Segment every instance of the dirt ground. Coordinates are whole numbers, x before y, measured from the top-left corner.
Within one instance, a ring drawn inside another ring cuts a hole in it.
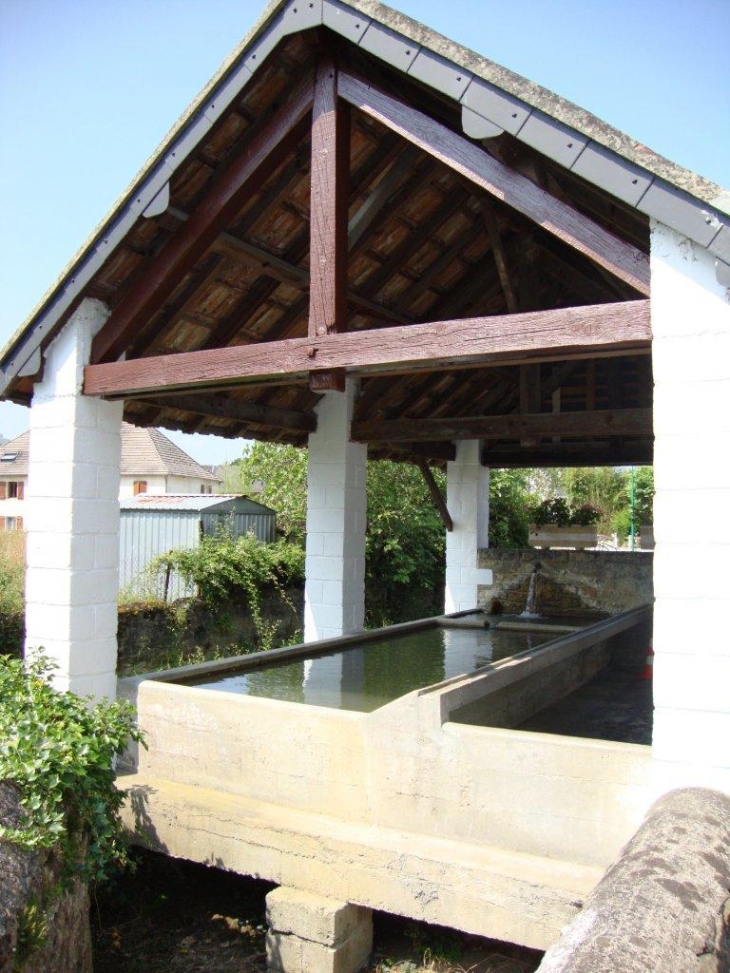
[[[92,901],[92,925],[95,973],[265,973],[265,895],[273,886],[267,883],[150,853],[139,853],[136,872],[118,877],[97,890]],[[372,973],[414,973],[422,969],[437,973],[533,973],[542,958],[540,953],[376,912],[374,916],[374,950],[368,970]]]

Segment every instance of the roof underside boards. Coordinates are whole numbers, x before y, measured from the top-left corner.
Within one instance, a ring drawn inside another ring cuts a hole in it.
[[[362,377],[354,436],[370,443],[372,455],[440,462],[454,455],[454,439],[480,438],[486,463],[505,466],[651,462],[651,338],[646,307],[649,193],[670,199],[675,209],[652,213],[711,248],[720,238],[722,213],[705,205],[717,188],[647,153],[643,168],[635,164],[641,148],[532,85],[505,74],[498,89],[493,66],[377,4],[276,4],[265,13],[265,27],[242,48],[217,84],[207,92],[114,215],[118,227],[97,238],[2,359],[9,398],[28,402],[40,360],[35,354],[84,296],[100,299],[112,312],[94,344],[94,366],[87,371],[86,391],[125,399],[125,420],[135,424],[303,444],[314,427],[319,389],[340,387],[345,371]],[[701,194],[699,199],[681,194],[678,184]]]

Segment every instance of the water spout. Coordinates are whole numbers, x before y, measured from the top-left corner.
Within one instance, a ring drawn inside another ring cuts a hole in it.
[[[525,609],[519,616],[525,618],[537,618],[541,617],[537,610],[537,576],[541,566],[538,561],[535,565],[531,574],[529,583]]]

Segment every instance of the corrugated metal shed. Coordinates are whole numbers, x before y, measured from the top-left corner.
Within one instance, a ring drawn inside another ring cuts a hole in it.
[[[273,542],[275,538],[276,515],[273,510],[244,496],[234,495],[143,495],[121,501],[120,546],[120,588],[136,587],[141,593],[163,597],[165,593],[165,579],[152,579],[144,576],[150,564],[158,556],[174,549],[191,549],[198,546],[201,537],[224,529],[237,537],[252,532],[260,542]],[[167,586],[167,600],[193,596],[194,590],[173,573]]]

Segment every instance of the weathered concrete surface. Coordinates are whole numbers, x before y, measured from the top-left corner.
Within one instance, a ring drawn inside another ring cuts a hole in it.
[[[37,947],[31,950],[22,967],[23,973],[92,973],[91,939],[89,921],[89,899],[86,887],[77,883],[72,891],[62,895],[55,892],[58,876],[57,863],[44,851],[30,852],[0,840],[0,973],[10,973],[19,956],[25,955],[23,941],[29,939],[28,933],[35,931],[41,934]],[[17,827],[22,815],[19,803],[20,791],[8,782],[0,782],[0,824]],[[34,923],[29,931],[29,907],[40,907],[41,924]]]
[[[651,603],[653,599],[652,552],[623,553],[594,551],[550,550],[528,550],[508,551],[485,548],[479,552],[479,567],[492,569],[493,584],[479,586],[478,607],[489,609],[494,601],[500,602],[503,611],[510,613],[524,611],[530,578],[536,564],[541,564],[537,576],[537,610],[544,614],[567,614],[594,611],[612,614]]]
[[[281,973],[354,973],[365,964],[372,950],[373,927],[371,910],[310,892],[281,886],[266,896],[268,932],[266,938],[267,965],[269,970]]]
[[[730,797],[719,792],[696,788],[670,792],[653,805],[644,822],[587,900],[584,908],[547,953],[537,973],[725,973],[730,967]]]
[[[374,827],[319,813],[309,813],[249,799],[242,795],[136,775],[121,778],[120,784],[131,791],[131,800],[124,810],[125,825],[137,830],[137,840],[156,850],[320,895],[322,890],[337,900],[542,949],[553,943],[598,880],[604,869],[511,851],[481,842],[457,841],[394,828]],[[446,818],[440,823],[444,832],[449,828]]]

